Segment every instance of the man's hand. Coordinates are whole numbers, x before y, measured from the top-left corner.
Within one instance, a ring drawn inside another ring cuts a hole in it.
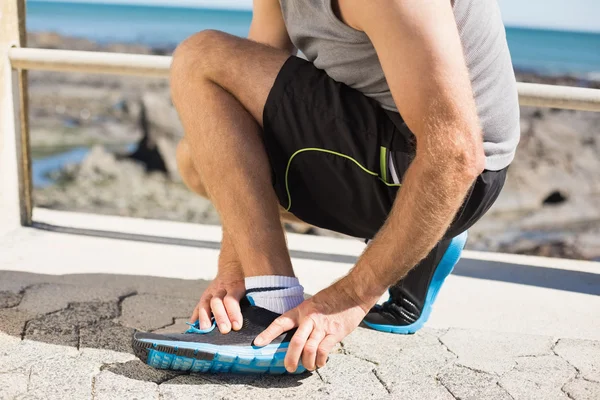
[[[225,265],[220,265],[218,275],[211,283],[202,295],[198,304],[194,310],[190,322],[199,321],[201,329],[208,329],[211,325],[211,315],[213,315],[219,329],[224,334],[230,332],[232,328],[238,331],[242,326],[243,320],[240,308],[239,303],[245,292],[244,276],[240,265],[236,263],[230,263]]]
[[[369,310],[375,304],[376,299],[370,304],[363,302],[357,298],[348,279],[342,279],[291,310],[278,317],[268,328],[255,339],[254,344],[258,346],[264,346],[283,333],[298,327],[296,332],[291,340],[285,359],[285,366],[288,372],[296,371],[300,358],[304,367],[311,371],[326,364],[328,356],[334,346],[338,343],[356,328]]]

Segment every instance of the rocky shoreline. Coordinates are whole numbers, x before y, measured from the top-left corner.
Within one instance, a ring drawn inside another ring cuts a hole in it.
[[[165,79],[34,72],[30,72],[31,141],[34,153],[48,153],[53,149],[74,146],[95,146],[82,164],[68,166],[52,174],[57,184],[33,190],[37,207],[148,218],[161,218],[187,222],[219,224],[218,216],[210,203],[187,190],[178,177],[174,156],[176,143],[182,135],[182,129],[170,101],[168,83]],[[600,114],[572,111],[523,107],[521,111],[522,138],[515,160],[511,166],[504,191],[486,217],[470,230],[469,249],[499,251],[583,259],[600,259]],[[169,54],[173,49],[153,49],[143,46],[119,44],[101,45],[85,40],[45,33],[28,35],[29,47],[113,51],[148,54]],[[541,77],[531,73],[518,73],[519,81],[572,85],[600,88],[600,81],[586,81],[573,77]],[[117,155],[104,150],[103,146],[112,146],[137,143],[137,149],[134,153]],[[319,234],[329,234],[324,230],[291,225],[290,230]]]

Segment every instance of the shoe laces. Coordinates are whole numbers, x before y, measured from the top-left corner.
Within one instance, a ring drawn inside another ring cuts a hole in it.
[[[184,333],[189,334],[206,334],[214,330],[216,326],[216,322],[213,318],[211,327],[210,327],[206,329],[200,329],[199,322],[200,321],[196,321],[193,323],[185,322],[189,326],[188,330]]]
[[[420,312],[416,310],[413,303],[406,298],[404,293],[395,292],[395,298],[390,294],[388,300],[381,304],[380,312],[384,313],[389,315],[395,319],[399,319],[404,321],[409,324],[415,322],[420,316]],[[406,302],[412,306],[407,308],[407,304],[403,304]],[[413,312],[417,311],[417,313]]]

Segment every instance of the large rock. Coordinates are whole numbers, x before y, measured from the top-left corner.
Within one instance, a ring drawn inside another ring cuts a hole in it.
[[[179,141],[183,136],[183,129],[180,123],[176,112],[170,100],[170,96],[166,93],[158,92],[160,93],[146,93],[142,98],[140,104],[139,123],[143,136],[138,145],[138,149],[130,156],[134,159],[144,163],[148,171],[160,171],[167,172],[172,180],[180,180],[175,155],[177,145]]]
[[[539,109],[522,107],[522,137],[514,160],[509,169],[508,178],[504,189],[496,203],[485,217],[471,229],[471,248],[486,250],[499,250],[511,252],[592,259],[600,256],[598,221],[600,220],[600,142],[597,138],[600,131],[600,114],[565,110]]]

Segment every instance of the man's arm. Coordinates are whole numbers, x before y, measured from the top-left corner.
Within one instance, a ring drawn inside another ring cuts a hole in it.
[[[348,24],[365,32],[373,42],[395,101],[405,121],[417,138],[416,155],[405,176],[391,212],[385,224],[348,275],[275,320],[254,342],[260,346],[265,345],[283,332],[298,327],[286,354],[285,364],[288,371],[295,371],[300,357],[307,370],[323,366],[333,346],[356,328],[364,316],[386,290],[425,257],[444,234],[473,182],[484,168],[483,139],[469,78],[450,0],[339,0],[339,11]]]
[[[253,0],[253,15],[248,38],[254,41],[287,51],[291,54],[295,54],[296,50],[289,37],[283,18],[279,0]]]
[[[416,156],[406,173],[391,213],[386,222],[348,277],[348,283],[357,290],[357,294],[368,306],[426,256],[447,230],[471,185],[484,168],[483,139],[464,56],[450,0],[373,0],[366,2],[353,0],[347,1],[341,0],[349,23],[364,31],[373,42],[398,109],[417,140]]]

